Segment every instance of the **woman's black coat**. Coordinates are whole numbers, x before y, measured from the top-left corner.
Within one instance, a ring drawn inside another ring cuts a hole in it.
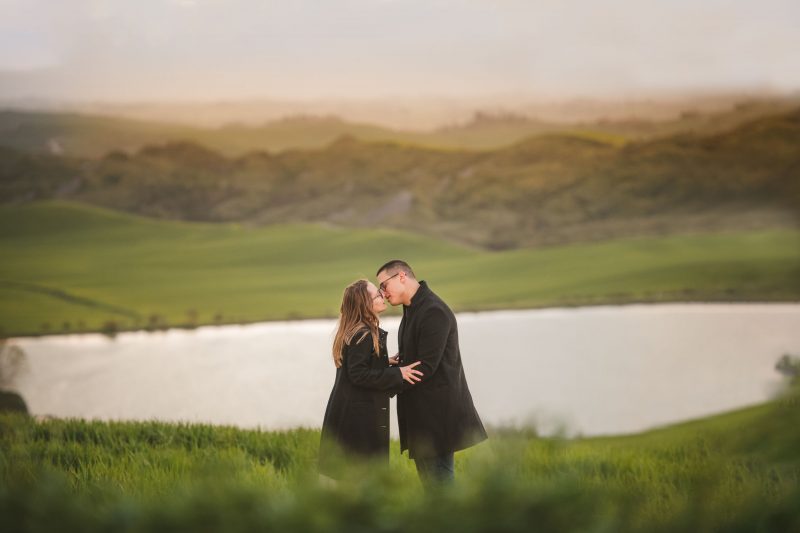
[[[386,344],[387,331],[379,330],[379,344],[380,352],[376,357],[371,333],[358,332],[354,335],[351,345],[344,345],[342,366],[336,370],[336,377],[324,417],[319,456],[319,472],[336,478],[339,454],[343,452],[351,456],[382,459],[388,462],[389,442],[389,396],[401,389],[403,381],[400,369],[389,365]]]

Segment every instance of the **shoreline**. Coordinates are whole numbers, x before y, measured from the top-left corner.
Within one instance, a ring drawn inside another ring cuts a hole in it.
[[[571,310],[633,307],[638,306],[647,307],[677,305],[706,306],[724,305],[735,306],[750,306],[755,305],[784,306],[800,305],[800,298],[788,299],[768,300],[637,300],[612,302],[600,301],[593,303],[557,304],[553,305],[509,307],[451,307],[456,315],[475,315],[488,313]],[[101,335],[113,340],[117,335],[136,333],[162,334],[177,331],[194,331],[203,328],[210,328],[282,323],[289,324],[308,323],[316,321],[332,321],[338,318],[334,316],[319,316],[297,317],[294,312],[283,318],[268,318],[252,320],[224,322],[199,322],[193,325],[178,324],[161,328],[142,328],[120,329],[110,333],[98,328],[79,331],[4,335],[0,337],[0,342],[7,342],[19,339],[32,339],[66,337],[73,338],[92,335]],[[401,318],[402,314],[390,312],[383,316],[383,320]]]

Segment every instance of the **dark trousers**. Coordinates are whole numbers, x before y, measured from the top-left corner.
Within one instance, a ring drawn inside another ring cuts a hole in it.
[[[430,485],[438,483],[450,483],[454,481],[454,452],[440,456],[428,458],[416,458],[414,459],[419,477],[424,485]]]

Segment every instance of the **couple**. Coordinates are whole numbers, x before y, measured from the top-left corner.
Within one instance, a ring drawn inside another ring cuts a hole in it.
[[[340,477],[335,459],[340,451],[347,457],[374,459],[389,463],[389,397],[398,393],[397,408],[401,451],[408,450],[423,483],[448,482],[454,480],[454,452],[471,446],[488,438],[476,411],[466,381],[459,350],[456,319],[449,307],[422,281],[418,282],[411,267],[405,261],[393,260],[382,266],[377,273],[378,287],[366,280],[358,280],[345,289],[333,349],[336,377],[323,422],[319,461],[320,474],[333,478]],[[379,314],[386,309],[385,298],[394,306],[403,304],[403,315],[399,328],[399,353],[389,359],[386,344],[387,332],[379,328]]]

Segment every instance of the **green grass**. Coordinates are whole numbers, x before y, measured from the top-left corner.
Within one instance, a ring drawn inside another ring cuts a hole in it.
[[[490,430],[490,441],[456,455],[457,484],[442,491],[422,492],[411,462],[399,453],[393,441],[389,468],[353,465],[352,475],[333,488],[321,488],[315,481],[319,431],[308,429],[274,432],[192,424],[66,420],[36,420],[18,415],[0,415],[0,515],[9,531],[48,531],[57,525],[60,531],[424,531],[528,531],[533,527],[548,531],[765,531],[788,532],[800,527],[800,397],[797,389],[767,404],[635,435],[571,440],[537,437],[534,430]]]
[[[158,221],[75,204],[52,202],[0,209],[0,325],[4,335],[33,335],[42,333],[133,329],[281,319],[336,316],[343,286],[359,277],[372,277],[376,268],[390,258],[405,258],[457,311],[612,303],[683,301],[797,301],[800,297],[800,231],[776,231],[641,238],[589,244],[495,252],[473,249],[400,231],[334,228],[317,225],[285,225],[256,228],[237,225]]]

